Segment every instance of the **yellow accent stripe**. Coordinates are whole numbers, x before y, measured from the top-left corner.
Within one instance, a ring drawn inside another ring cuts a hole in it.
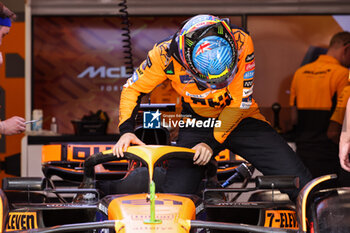
[[[179,38],[179,44],[178,42],[180,49],[183,49],[183,38],[181,35]]]
[[[178,219],[179,225],[181,225],[184,230],[185,228],[186,232],[189,232],[191,228],[191,220],[186,219],[188,220],[182,219]]]
[[[222,23],[225,27],[227,31],[231,32],[231,29],[230,28],[225,21],[221,21]]]
[[[314,180],[314,182],[307,186],[303,193],[304,193],[302,201],[302,216],[301,220],[302,230],[307,233],[306,213],[306,209],[307,199],[309,194],[314,187],[323,182],[334,178],[334,175],[326,175]]]
[[[125,229],[125,225],[122,221],[118,220],[115,220],[115,224],[114,229],[115,227],[115,232],[118,233],[123,231],[124,233]]]
[[[4,215],[3,208],[3,200],[1,197],[0,200],[1,198],[0,203],[0,214],[1,212],[0,221],[0,231],[1,233],[3,229],[4,231],[4,228],[3,223],[4,225],[3,220],[4,218],[3,213]]]
[[[219,78],[223,76],[228,73],[228,71],[227,66],[226,68],[221,74],[215,75],[208,74],[208,79],[214,79]]]
[[[102,155],[103,153],[104,155],[113,153],[113,150],[111,149],[109,150],[102,151]]]

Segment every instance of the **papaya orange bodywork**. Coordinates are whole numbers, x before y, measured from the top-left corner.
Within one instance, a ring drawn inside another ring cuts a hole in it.
[[[57,161],[61,161],[62,156],[61,155],[61,151],[62,145],[58,144],[60,145],[44,145],[42,148],[42,164],[44,164],[48,162]]]
[[[170,232],[182,233],[189,232],[190,228],[185,220],[191,220],[195,219],[195,214],[196,212],[194,203],[190,198],[169,194],[162,194],[158,193],[156,199],[156,218],[162,221],[158,224],[152,224],[144,223],[144,220],[150,219],[150,205],[147,199],[147,194],[137,194],[118,197],[112,200],[108,207],[108,212],[109,220],[121,220],[116,226],[116,233],[157,232],[163,232],[172,233]]]

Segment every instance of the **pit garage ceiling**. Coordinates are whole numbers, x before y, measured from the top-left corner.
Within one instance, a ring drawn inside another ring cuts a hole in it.
[[[266,14],[350,14],[350,0],[127,0],[128,12],[131,15],[190,15],[204,13],[219,15]],[[76,14],[80,15],[89,14],[118,14],[121,7],[119,4],[126,1],[118,0],[26,0],[27,3],[30,8],[33,15],[48,14]]]

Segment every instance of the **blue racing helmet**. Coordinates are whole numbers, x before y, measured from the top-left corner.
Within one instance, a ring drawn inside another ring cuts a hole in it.
[[[178,46],[180,58],[183,64],[200,85],[213,89],[219,89],[224,88],[230,84],[236,74],[238,57],[237,46],[234,38],[229,27],[225,21],[211,15],[199,15],[190,19],[181,29],[176,39]]]

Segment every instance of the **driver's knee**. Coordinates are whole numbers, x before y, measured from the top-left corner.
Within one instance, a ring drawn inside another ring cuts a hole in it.
[[[204,176],[205,166],[194,165],[192,160],[188,160],[173,159],[169,160],[168,167],[166,173],[164,182],[162,186],[162,191],[166,193],[173,193],[192,194],[196,194],[202,180]]]

